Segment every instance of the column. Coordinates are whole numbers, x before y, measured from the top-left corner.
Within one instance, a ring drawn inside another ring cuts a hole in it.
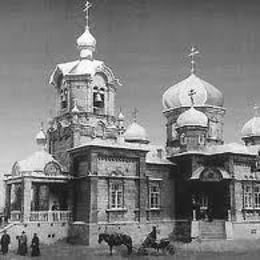
[[[25,222],[29,221],[30,217],[31,207],[31,194],[32,182],[30,178],[28,177],[24,177],[23,181],[22,192],[23,196],[22,197],[22,202],[21,219],[24,223]]]
[[[229,184],[229,188],[228,191],[230,194],[230,199],[229,204],[230,202],[230,209],[228,213],[228,219],[229,217],[228,221],[231,221],[236,219],[236,206],[235,189],[235,185],[234,180],[231,180]]]
[[[10,184],[10,210],[13,210],[13,203],[14,203],[16,199],[15,192],[15,184]]]
[[[39,191],[39,210],[46,211],[50,210],[49,209],[49,188],[47,184],[42,184],[41,186],[40,184]]]

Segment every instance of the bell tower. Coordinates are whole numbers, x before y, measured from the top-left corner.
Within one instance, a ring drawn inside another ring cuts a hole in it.
[[[50,152],[66,165],[67,158],[67,154],[66,150],[81,145],[83,145],[97,138],[104,140],[110,141],[118,138],[118,130],[115,113],[115,97],[117,89],[120,85],[119,81],[114,75],[111,69],[102,61],[94,59],[93,55],[96,49],[96,38],[91,34],[89,26],[89,11],[92,5],[87,1],[84,9],[86,21],[85,29],[82,35],[77,38],[77,47],[79,51],[79,56],[78,60],[57,65],[50,78],[50,84],[56,89],[56,115],[49,123],[49,148]]]

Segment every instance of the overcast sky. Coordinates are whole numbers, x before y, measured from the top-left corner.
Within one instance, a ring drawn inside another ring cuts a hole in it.
[[[201,52],[197,59],[197,75],[212,84],[224,93],[226,113],[224,131],[226,142],[240,142],[240,128],[253,115],[252,108],[255,102],[260,106],[260,54],[259,50],[260,42],[260,2],[231,0],[220,1],[202,0],[96,0],[90,14],[90,23],[91,31],[97,40],[97,51],[94,56],[97,59],[104,60],[121,80],[123,86],[118,90],[117,107],[122,106],[125,116],[131,119],[131,112],[135,106],[139,109],[138,122],[146,128],[151,142],[158,144],[165,144],[165,120],[162,113],[161,95],[167,88],[188,76],[190,70],[188,54],[191,45],[195,45]],[[83,32],[85,23],[83,11],[84,0],[9,0],[0,2],[0,78],[1,90],[0,101],[1,143],[0,171],[9,172],[13,163],[24,158],[36,150],[34,138],[42,120],[46,122],[50,109],[54,107],[54,89],[48,85],[49,77],[56,64],[77,59],[79,55],[76,45],[76,38]]]

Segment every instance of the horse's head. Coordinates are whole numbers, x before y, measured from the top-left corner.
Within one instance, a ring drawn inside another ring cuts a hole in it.
[[[100,233],[99,236],[98,242],[99,244],[104,240],[106,239],[107,235],[106,233]]]

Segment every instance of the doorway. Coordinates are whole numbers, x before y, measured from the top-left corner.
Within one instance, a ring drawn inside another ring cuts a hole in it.
[[[209,220],[218,219],[226,219],[228,214],[229,204],[230,206],[229,199],[229,187],[228,182],[224,181],[216,182],[202,182],[198,181],[195,183],[193,183],[192,188],[193,207],[196,211],[196,220]]]

